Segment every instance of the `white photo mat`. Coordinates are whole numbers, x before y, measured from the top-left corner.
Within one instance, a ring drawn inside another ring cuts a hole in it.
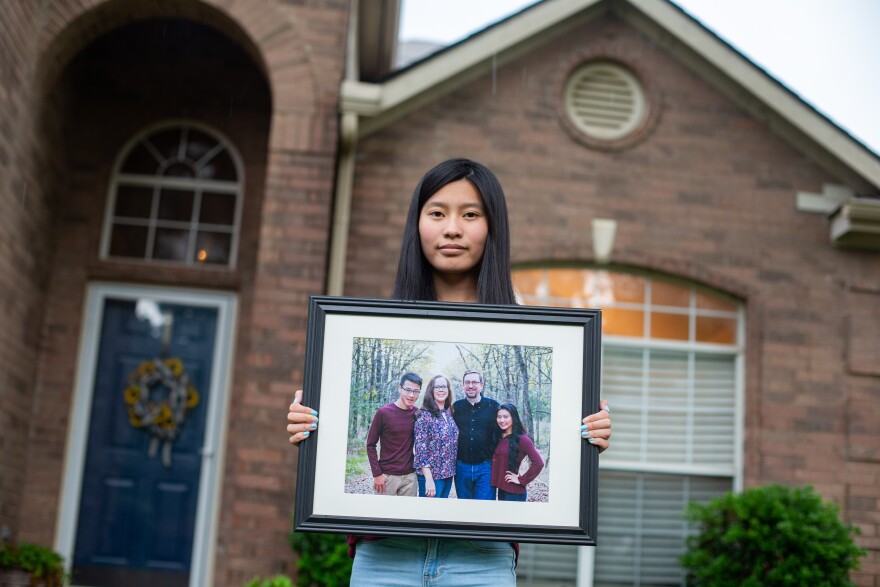
[[[391,317],[378,315],[349,315],[327,314],[324,326],[323,357],[321,376],[319,430],[315,435],[317,455],[315,469],[313,514],[317,516],[398,520],[577,527],[579,523],[581,486],[581,446],[583,441],[580,435],[582,396],[584,373],[584,329],[577,325],[452,318],[430,318],[430,330],[425,328],[426,318]],[[552,462],[549,473],[550,493],[548,503],[464,500],[354,494],[345,492],[345,469],[348,434],[353,342],[355,338],[377,338],[406,340],[551,347],[552,351],[552,377],[550,434]]]

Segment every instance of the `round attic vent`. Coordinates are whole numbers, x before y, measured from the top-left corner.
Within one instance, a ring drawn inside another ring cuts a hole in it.
[[[647,102],[641,85],[632,73],[618,64],[605,62],[593,62],[576,70],[567,81],[564,94],[566,111],[570,119],[577,129],[593,139],[609,141],[620,139],[639,129],[647,117]]]

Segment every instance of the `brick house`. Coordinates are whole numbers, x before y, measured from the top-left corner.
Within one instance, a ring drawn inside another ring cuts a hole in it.
[[[316,292],[382,298],[390,294],[403,220],[412,188],[425,169],[450,156],[469,156],[495,169],[510,200],[516,284],[526,303],[602,306],[606,318],[602,390],[615,412],[615,448],[602,457],[599,551],[526,546],[520,571],[525,581],[586,585],[675,583],[682,580],[675,563],[686,530],[677,514],[686,501],[763,483],[812,484],[863,532],[858,542],[870,552],[853,578],[859,585],[880,585],[880,254],[880,159],[666,0],[547,0],[400,71],[390,71],[398,3],[333,0],[62,0],[45,4],[30,0],[0,4],[4,59],[0,71],[0,288],[0,527],[16,539],[51,544],[69,560],[83,585],[239,585],[254,575],[293,571],[287,543],[297,454],[285,441],[283,414],[302,375],[307,297]],[[136,429],[138,396],[129,394],[130,373],[169,378],[192,406],[173,445]],[[614,220],[617,233],[609,260],[598,259],[592,243],[596,218]]]

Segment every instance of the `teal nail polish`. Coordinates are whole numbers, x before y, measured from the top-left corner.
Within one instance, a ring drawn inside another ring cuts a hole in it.
[[[316,429],[317,427],[317,423],[312,423],[311,426],[312,429]]]
[[[313,410],[312,409],[311,414],[312,416],[316,416],[318,415],[317,411]]]
[[[587,438],[588,442],[592,443],[594,442],[594,438],[590,437],[592,438]]]
[[[300,398],[299,397],[295,397],[295,399],[293,401],[294,404],[296,404],[300,402]]]
[[[583,431],[585,432],[582,432],[582,437],[585,438],[589,437],[590,435],[591,434],[587,431]]]
[[[587,426],[586,425],[582,425],[581,428],[582,431],[587,430]]]
[[[304,433],[303,431],[303,435],[306,437],[307,437],[311,434],[310,433],[309,431],[305,431]]]

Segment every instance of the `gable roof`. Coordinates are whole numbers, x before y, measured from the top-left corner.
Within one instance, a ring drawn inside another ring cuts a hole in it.
[[[372,134],[408,113],[454,91],[498,67],[530,52],[586,22],[612,11],[669,52],[703,79],[795,147],[861,195],[876,195],[880,189],[880,158],[861,143],[684,11],[667,0],[544,0],[406,68],[377,83],[345,80],[340,89],[340,109],[361,116],[359,136]]]

